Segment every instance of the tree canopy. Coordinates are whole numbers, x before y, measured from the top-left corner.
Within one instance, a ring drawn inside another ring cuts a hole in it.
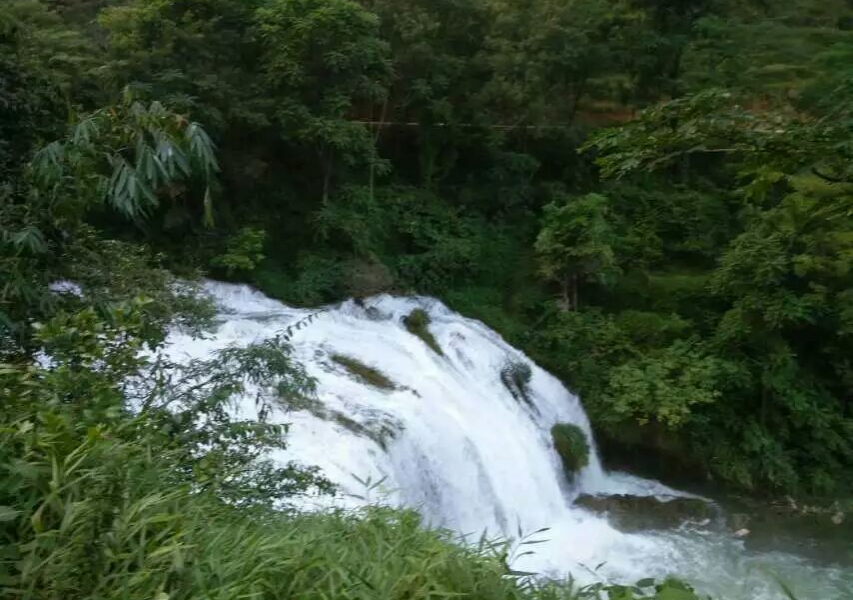
[[[204,270],[216,277],[246,281],[290,303],[315,304],[380,292],[431,293],[493,326],[580,392],[608,458],[626,447],[662,456],[730,486],[768,492],[841,492],[851,478],[851,199],[853,195],[853,11],[843,0],[773,3],[718,0],[655,1],[367,0],[12,0],[0,6],[0,266],[0,339],[7,356],[34,351],[32,324],[51,318],[73,299],[49,291],[58,279],[88,279],[106,303],[157,282],[147,293],[159,323],[189,308],[188,300],[167,298],[167,279]],[[125,278],[96,272],[119,256],[125,260]]]

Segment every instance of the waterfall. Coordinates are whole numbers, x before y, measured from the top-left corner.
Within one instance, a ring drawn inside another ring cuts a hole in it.
[[[309,500],[319,506],[355,506],[370,500],[416,508],[430,525],[446,527],[475,538],[483,534],[510,537],[548,527],[534,553],[519,560],[517,567],[549,575],[631,582],[643,577],[679,574],[706,591],[744,592],[743,598],[770,600],[783,597],[770,577],[755,572],[756,558],[744,551],[742,542],[723,535],[683,531],[628,534],[615,530],[606,519],[571,504],[579,493],[671,496],[679,493],[657,482],[603,470],[593,442],[588,465],[570,482],[551,441],[550,428],[559,422],[576,424],[593,440],[589,422],[580,401],[557,380],[483,324],[455,313],[431,298],[378,296],[360,302],[350,301],[323,310],[291,337],[295,355],[317,382],[316,403],[298,410],[281,411],[274,419],[290,424],[289,447],[280,458],[318,466],[342,491],[337,497]],[[206,287],[221,310],[216,333],[199,340],[173,331],[168,351],[174,357],[196,358],[232,344],[244,345],[273,335],[318,311],[292,309],[245,286],[209,282]],[[821,600],[846,597],[834,594],[833,571],[801,566],[796,557],[759,556],[759,564],[775,566],[782,575],[793,571],[800,580],[813,572],[814,585],[820,585]],[[363,382],[335,358],[350,358],[380,371],[394,386],[385,390]],[[441,355],[407,329],[402,320],[417,308],[429,314],[429,329],[441,350]],[[511,364],[528,366],[531,374],[524,397],[506,383],[501,371]],[[242,410],[251,412],[255,404],[248,400]]]

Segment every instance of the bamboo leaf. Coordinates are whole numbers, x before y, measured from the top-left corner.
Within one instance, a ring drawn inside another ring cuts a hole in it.
[[[21,513],[21,511],[12,508],[8,506],[0,505],[0,522],[8,522],[16,520]]]

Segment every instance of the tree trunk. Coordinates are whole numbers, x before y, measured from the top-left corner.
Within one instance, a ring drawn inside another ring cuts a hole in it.
[[[560,307],[564,312],[573,311],[578,309],[578,296],[579,280],[578,276],[575,272],[574,274],[567,274],[562,281],[562,291],[560,303]]]
[[[328,202],[333,166],[333,158],[330,154],[324,161],[323,187],[322,192],[322,200],[324,205]]]
[[[422,184],[427,190],[431,190],[433,186],[433,180],[437,155],[432,146],[432,135],[427,131],[421,133],[421,149],[419,158]]]
[[[579,285],[579,279],[578,274],[574,273],[572,277],[572,310],[576,311],[579,307],[578,291]]]
[[[680,95],[680,90],[679,81],[682,69],[681,69],[683,54],[683,50],[676,51],[670,66],[668,76],[668,89],[671,99],[677,99]]]
[[[375,181],[375,170],[377,159],[378,149],[378,145],[383,125],[385,120],[388,103],[388,97],[387,94],[383,103],[382,110],[380,118],[373,141],[371,152],[369,178],[369,191],[371,203],[374,199]]]
[[[560,303],[560,308],[563,312],[567,312],[571,310],[571,289],[570,291],[571,283],[571,275],[566,275],[562,280],[561,284],[562,290]]]
[[[586,79],[585,79],[572,86],[572,91],[568,116],[568,123],[571,127],[575,121],[579,107],[580,102],[586,91]]]

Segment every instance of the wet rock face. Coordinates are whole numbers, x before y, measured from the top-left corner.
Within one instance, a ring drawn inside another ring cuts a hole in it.
[[[576,501],[576,505],[607,516],[615,528],[628,532],[632,532],[653,529],[668,529],[677,528],[685,524],[696,524],[707,525],[718,520],[720,513],[719,508],[713,504],[700,499],[677,497],[662,499],[651,496],[640,496],[622,495],[602,496],[580,495]]]

